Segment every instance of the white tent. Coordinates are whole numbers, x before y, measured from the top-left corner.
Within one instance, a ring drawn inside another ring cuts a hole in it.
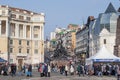
[[[120,62],[120,58],[116,56],[111,53],[106,49],[105,45],[103,45],[99,51],[97,51],[99,52],[87,59],[86,60],[86,64],[89,65],[87,64],[92,64],[94,62]]]

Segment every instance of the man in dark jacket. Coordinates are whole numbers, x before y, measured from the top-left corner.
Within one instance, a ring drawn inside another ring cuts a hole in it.
[[[80,65],[78,65],[77,70],[79,77],[81,73],[81,71],[80,67],[81,69]]]
[[[46,63],[45,64],[44,73],[46,78],[47,77],[48,69],[48,67]]]
[[[29,76],[32,77],[32,65],[30,64],[28,68]]]

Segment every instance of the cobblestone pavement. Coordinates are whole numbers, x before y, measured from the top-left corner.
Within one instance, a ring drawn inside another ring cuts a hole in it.
[[[71,76],[67,77],[61,76],[63,77],[59,76],[54,76],[50,78],[37,78],[23,79],[24,80],[118,80],[116,78],[110,77],[98,77],[94,76],[90,77],[86,76],[87,77],[81,77]]]
[[[83,76],[85,77],[82,76],[80,77],[76,75],[70,76],[69,74],[67,77],[63,75],[61,75],[58,73],[51,73],[51,77],[41,77],[39,76],[39,72],[38,72],[35,70],[33,70],[33,76],[32,77],[20,76],[13,76],[15,77],[10,76],[6,76],[0,75],[0,80],[117,80],[116,77],[112,76],[105,76],[101,77],[93,76]]]

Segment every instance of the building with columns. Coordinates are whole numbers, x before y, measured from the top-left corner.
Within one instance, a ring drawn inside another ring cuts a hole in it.
[[[0,57],[4,58],[4,59],[9,61],[11,63],[16,63],[18,65],[23,65],[24,63],[35,64],[42,62],[44,62],[44,29],[45,19],[44,21],[45,16],[44,13],[37,13],[30,11],[18,8],[11,7],[9,6],[5,6],[1,5],[0,8],[0,46],[1,44],[0,48],[1,54],[0,52]]]

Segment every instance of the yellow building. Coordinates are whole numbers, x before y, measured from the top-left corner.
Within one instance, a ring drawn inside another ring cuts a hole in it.
[[[76,33],[78,29],[80,29],[79,25],[73,24],[69,24],[67,28],[68,30],[66,34],[65,33],[66,41],[65,45],[67,49],[69,55],[74,55],[75,50],[76,46]]]
[[[8,7],[10,6],[5,6],[1,5],[0,8],[0,52],[0,57],[1,57],[7,60],[11,63],[16,63],[18,65],[23,65],[25,63],[32,64],[36,64],[42,62],[44,62],[44,29],[45,19],[44,21],[45,16],[44,13],[37,13],[30,11],[18,8]]]

